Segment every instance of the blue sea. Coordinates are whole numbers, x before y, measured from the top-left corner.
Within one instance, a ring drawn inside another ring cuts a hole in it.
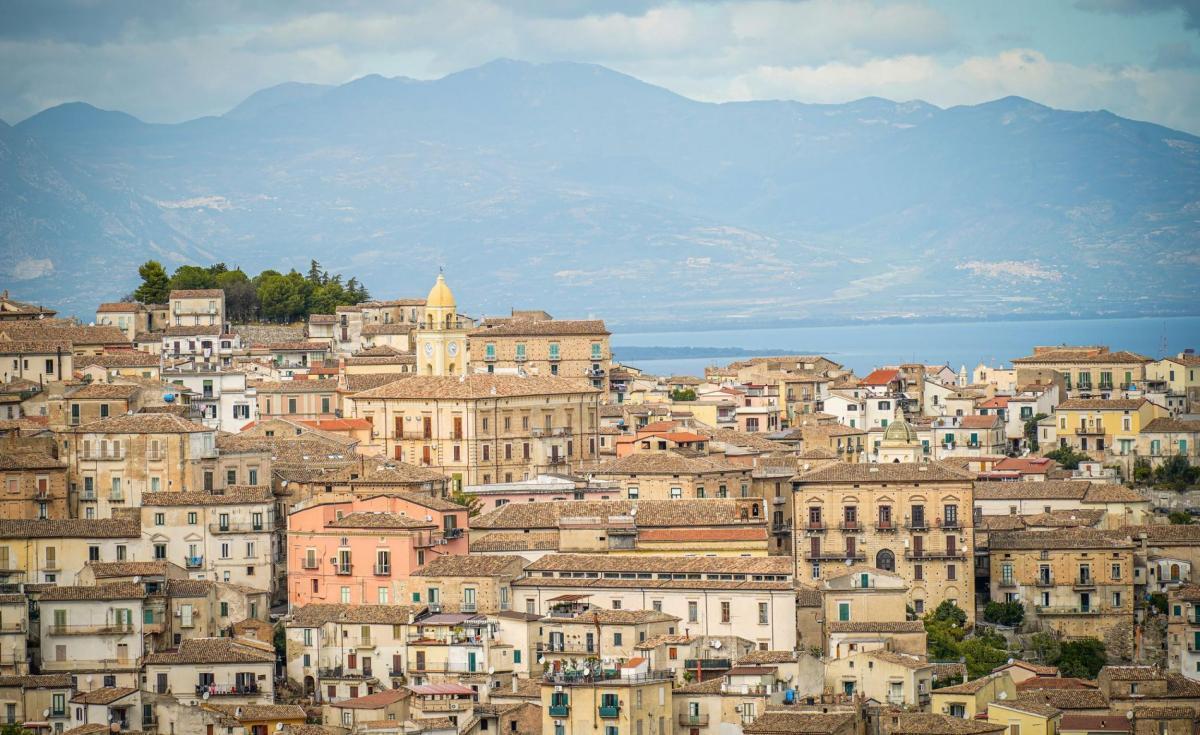
[[[1200,317],[1185,317],[887,324],[673,332],[615,332],[611,339],[616,360],[621,361],[621,346],[736,347],[754,351],[756,355],[799,354],[821,354],[863,375],[878,366],[908,362],[949,365],[955,370],[965,364],[970,371],[981,361],[991,366],[1008,365],[1012,359],[1030,354],[1035,345],[1107,345],[1114,350],[1128,350],[1155,357],[1178,353],[1187,348],[1200,349]],[[743,358],[737,357],[689,358],[630,361],[635,367],[656,375],[702,375],[705,366],[722,365]]]

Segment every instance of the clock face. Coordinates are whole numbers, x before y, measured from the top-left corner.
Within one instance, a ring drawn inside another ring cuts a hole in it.
[[[458,349],[457,343],[451,342],[448,347],[448,351],[450,356],[456,356]]]
[[[424,349],[426,356],[432,356],[433,352],[433,347],[432,343],[427,342]]]

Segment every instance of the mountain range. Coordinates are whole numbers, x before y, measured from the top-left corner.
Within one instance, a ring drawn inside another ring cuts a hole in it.
[[[1200,137],[1103,112],[1065,112],[1016,97],[951,108],[873,98],[823,105],[786,101],[701,103],[600,66],[497,61],[431,81],[367,76],[339,86],[289,83],[256,92],[224,115],[159,125],[83,103],[59,104],[12,126],[0,122],[0,279],[13,294],[88,318],[97,301],[119,298],[137,285],[136,265],[153,257],[168,266],[222,261],[248,270],[306,268],[311,257],[332,271],[360,273],[375,297],[422,296],[442,265],[464,312],[482,315],[535,306],[562,317],[595,315],[627,329],[653,326],[720,327],[881,319],[960,319],[1196,313],[1195,288],[1200,278]]]

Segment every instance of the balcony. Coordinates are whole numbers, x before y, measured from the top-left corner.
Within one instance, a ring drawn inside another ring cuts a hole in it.
[[[678,724],[682,727],[703,727],[709,725],[709,716],[706,714],[692,714],[682,713],[678,715]]]
[[[49,629],[50,635],[55,636],[92,635],[124,635],[134,633],[133,623],[104,623],[102,624],[84,624],[80,625],[60,624],[52,624]]]
[[[702,658],[700,659],[684,659],[684,666],[685,670],[695,672],[698,668],[702,671],[726,671],[732,667],[732,660],[728,658]]]
[[[318,677],[324,679],[353,680],[370,680],[376,678],[372,675],[368,674],[341,666],[327,667],[318,669]]]
[[[1086,608],[1075,606],[1036,606],[1035,610],[1038,615],[1054,616],[1063,615],[1098,615],[1113,612],[1097,606],[1090,606]]]
[[[777,535],[787,535],[791,533],[792,529],[791,525],[785,522],[772,523],[772,534]]]
[[[200,697],[206,694],[210,697],[217,696],[251,696],[260,693],[260,688],[255,682],[241,686],[233,685],[199,684],[195,685],[195,696]]]
[[[839,525],[839,530],[846,531],[856,532],[861,530],[861,526],[857,520],[843,520]]]
[[[820,551],[815,554],[810,551],[805,553],[804,558],[810,561],[865,561],[865,554],[857,551],[852,553],[843,551]]]
[[[904,526],[907,530],[914,531],[927,531],[930,527],[927,519],[920,517],[911,519],[906,517],[904,522]]]
[[[122,494],[110,494],[108,498],[109,502],[115,504],[122,504],[126,501]]]
[[[1055,584],[1054,579],[1052,575],[1039,575],[1035,582],[1035,586],[1040,587],[1053,587]]]
[[[25,623],[22,619],[16,621],[12,621],[0,623],[0,635],[9,634],[19,634],[25,632]]]
[[[1090,577],[1080,577],[1075,579],[1073,583],[1073,589],[1080,590],[1095,589],[1096,585],[1095,579]]]
[[[315,570],[319,568],[319,563],[317,559],[313,558],[304,558],[301,563],[301,567],[306,570]]]
[[[965,559],[966,555],[965,552],[947,549],[933,549],[911,550],[905,550],[904,557],[907,560],[942,560]]]
[[[827,529],[826,525],[821,521],[809,521],[804,527],[804,531],[808,534],[813,534],[824,533]]]
[[[952,518],[948,519],[937,519],[935,522],[936,527],[940,529],[951,530],[957,530],[962,528],[962,522],[957,518]]]
[[[339,576],[350,576],[353,572],[353,564],[335,564],[335,574]]]
[[[1102,424],[1099,426],[1080,426],[1076,427],[1074,433],[1077,435],[1088,435],[1103,436],[1106,432]]]
[[[373,567],[373,572],[375,576],[390,576],[391,572],[390,564],[375,564]]]
[[[1015,580],[1010,578],[1011,579],[1002,579],[996,584],[1000,588],[1016,588],[1017,584]]]
[[[209,532],[215,534],[245,533],[260,532],[265,531],[265,525],[262,523],[239,522],[222,524],[216,523],[208,525]]]
[[[617,719],[620,715],[620,705],[603,705],[603,704],[598,707],[598,714],[601,719]]]
[[[570,704],[551,704],[549,707],[549,716],[552,718],[568,718],[570,713]]]
[[[453,527],[444,529],[442,534],[444,539],[457,539],[463,537],[463,529],[458,527]]]
[[[890,520],[884,520],[880,519],[874,525],[875,529],[880,532],[895,532],[897,529],[896,525]]]
[[[202,568],[204,563],[204,556],[187,556],[185,559],[185,568],[194,569]]]

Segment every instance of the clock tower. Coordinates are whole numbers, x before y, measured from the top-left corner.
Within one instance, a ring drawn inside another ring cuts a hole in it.
[[[415,334],[417,375],[448,376],[467,375],[467,327],[457,314],[454,297],[440,272],[426,300],[423,319],[417,328]]]

